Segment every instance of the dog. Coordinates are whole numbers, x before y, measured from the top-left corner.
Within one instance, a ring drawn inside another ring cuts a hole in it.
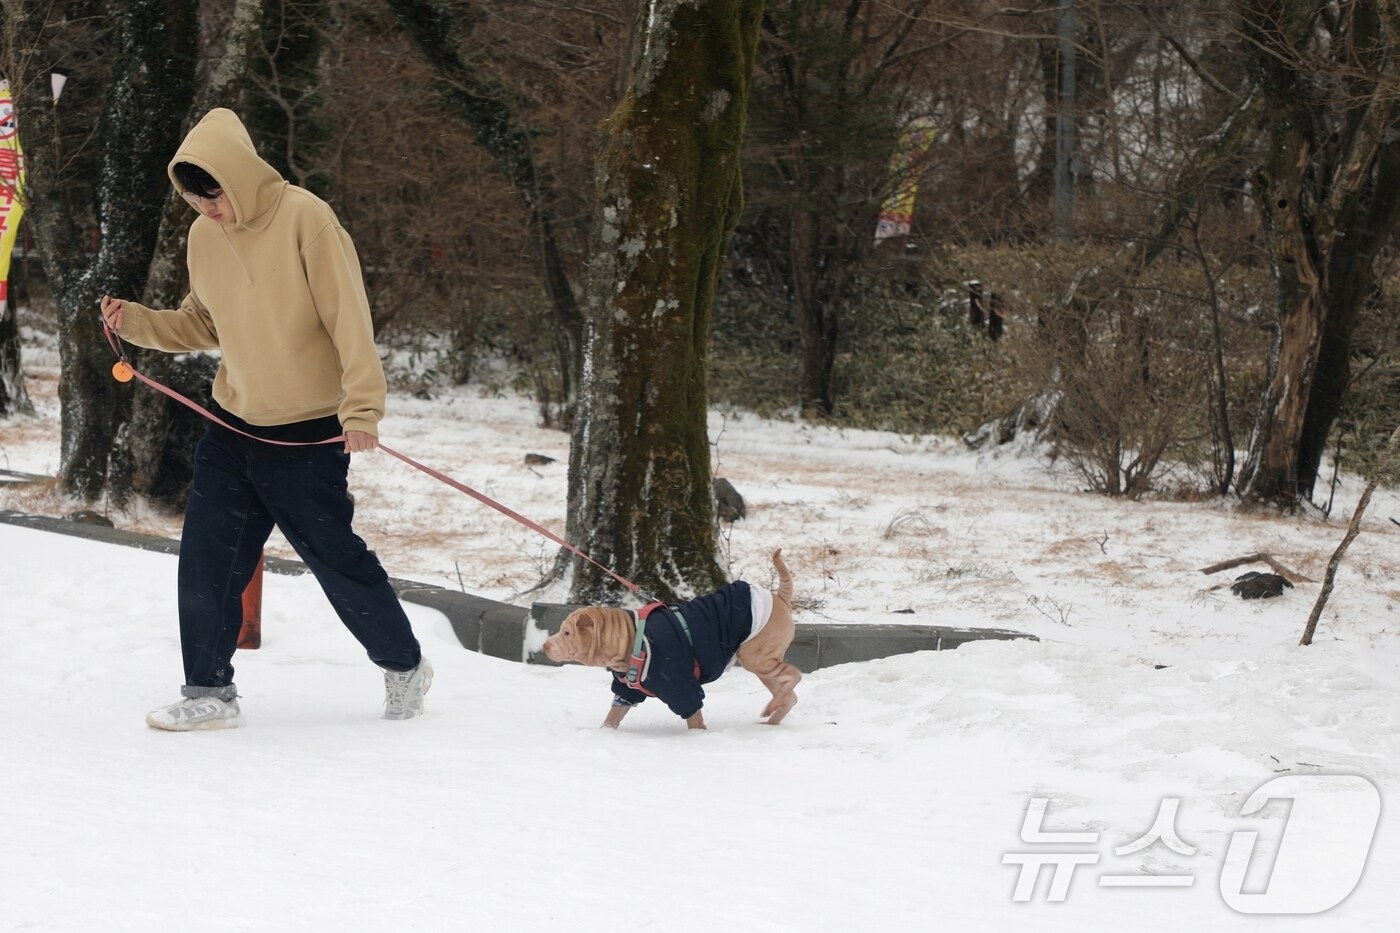
[[[707,595],[673,606],[654,603],[638,611],[598,606],[583,607],[567,615],[558,632],[547,639],[543,651],[552,660],[610,669],[613,704],[602,726],[616,729],[629,710],[652,695],[661,700],[692,729],[703,729],[703,685],[718,679],[735,661],[759,678],[772,695],[760,717],[770,725],[778,725],[797,702],[795,688],[803,674],[784,657],[796,634],[791,610],[792,580],[778,548],[771,554],[779,588],[771,592],[740,580]]]

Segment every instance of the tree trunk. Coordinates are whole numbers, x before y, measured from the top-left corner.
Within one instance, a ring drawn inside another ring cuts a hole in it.
[[[113,468],[119,473],[130,473],[132,490],[174,508],[182,506],[183,493],[192,477],[192,467],[185,467],[190,451],[172,449],[172,444],[186,443],[183,434],[171,430],[173,420],[192,416],[182,405],[157,392],[137,391],[133,395],[128,443],[123,445]],[[259,30],[263,15],[263,0],[237,0],[226,31],[222,56],[198,92],[181,128],[182,138],[209,109],[239,100],[248,69],[250,47]],[[141,301],[149,307],[168,308],[178,305],[186,285],[186,250],[189,228],[195,214],[168,184],[155,249],[149,263],[147,279]],[[142,373],[168,385],[173,368],[171,354],[132,347]]]
[[[1336,243],[1329,261],[1327,302],[1331,310],[1326,318],[1319,344],[1313,383],[1298,442],[1297,469],[1299,493],[1311,497],[1332,429],[1338,418],[1350,384],[1351,343],[1359,312],[1376,287],[1374,261],[1380,248],[1400,223],[1400,146],[1390,144],[1379,155],[1366,218],[1350,229],[1347,236]],[[1393,127],[1387,134],[1393,138],[1400,134],[1400,126]]]
[[[664,600],[712,590],[725,581],[717,560],[707,421],[706,359],[716,278],[742,205],[740,152],[762,0],[656,0],[637,21],[637,54],[624,98],[604,125],[597,167],[597,206],[588,293],[584,376],[571,447],[567,537],[597,559]],[[616,585],[592,565],[571,557],[573,601],[595,602],[616,596]]]
[[[1317,63],[1302,56],[1315,29],[1315,3],[1302,0],[1245,3],[1245,24],[1256,41],[1251,56],[1272,116],[1267,160],[1257,180],[1277,291],[1278,328],[1270,361],[1270,376],[1239,487],[1248,497],[1290,507],[1311,494],[1328,435],[1339,410],[1349,375],[1350,345],[1358,311],[1372,284],[1374,258],[1400,221],[1395,189],[1400,182],[1400,115],[1390,89],[1400,67],[1392,54],[1400,37],[1393,27],[1394,12],[1382,19],[1374,0],[1350,5],[1332,27],[1337,33],[1330,44],[1340,76],[1321,82],[1310,71]]]
[[[834,372],[841,307],[846,299],[850,273],[872,237],[879,206],[850,196],[849,174],[854,171],[855,153],[862,144],[860,139],[831,140],[828,135],[870,133],[853,113],[850,77],[859,44],[851,35],[863,3],[849,4],[846,17],[836,24],[822,23],[819,12],[792,7],[782,17],[768,19],[768,31],[774,34],[777,90],[784,147],[780,172],[791,191],[785,253],[782,258],[791,310],[797,326],[800,348],[799,403],[805,416],[832,414],[835,405]],[[806,30],[824,29],[827,44],[818,51],[807,50],[791,36],[803,36]],[[893,122],[882,129],[891,137],[877,160],[887,166],[894,139]]]
[[[130,394],[110,378],[112,355],[102,336],[96,302],[101,294],[141,295],[159,224],[164,193],[170,188],[164,168],[178,141],[180,116],[187,111],[193,84],[198,28],[196,0],[140,0],[123,5],[115,23],[115,41],[110,52],[111,80],[95,131],[101,150],[96,172],[93,209],[102,235],[95,257],[87,253],[86,221],[76,213],[61,170],[70,153],[60,152],[60,124],[75,105],[72,87],[56,106],[48,87],[47,70],[59,60],[51,30],[68,24],[55,18],[51,3],[7,3],[5,30],[14,45],[31,53],[10,63],[17,72],[17,113],[28,159],[27,188],[38,248],[59,310],[62,426],[62,488],[69,494],[89,502],[107,490],[118,504],[130,494],[129,478],[109,477],[111,456],[128,413]]]
[[[882,4],[859,0],[838,4],[799,0],[769,0],[764,11],[760,77],[766,82],[756,134],[763,167],[772,173],[769,203],[757,206],[756,237],[786,289],[786,302],[797,327],[800,349],[799,400],[804,414],[820,416],[833,412],[836,393],[833,377],[844,317],[856,295],[855,276],[872,249],[882,202],[902,181],[901,170],[920,171],[910,164],[894,169],[892,157],[908,142],[906,134],[919,92],[910,92],[927,76],[915,75],[937,33],[939,16],[928,3]]]
[[[835,395],[832,383],[839,327],[839,315],[833,296],[835,289],[833,276],[841,273],[823,270],[825,253],[818,242],[821,220],[802,210],[794,211],[790,222],[789,257],[791,299],[799,336],[801,365],[799,387],[802,410],[808,414],[829,414],[834,411]]]
[[[8,299],[0,308],[0,417],[16,414],[32,414],[33,408],[28,396],[21,366],[19,325],[15,311]]]
[[[1035,42],[1036,60],[1039,68],[1043,114],[1040,120],[1040,142],[1034,168],[1026,179],[1023,194],[1026,199],[1036,204],[1053,204],[1056,169],[1057,134],[1056,130],[1059,95],[1059,58],[1057,41],[1049,38],[1041,38]]]
[[[1249,459],[1241,474],[1242,487],[1251,497],[1291,506],[1297,501],[1296,444],[1301,431],[1326,309],[1322,270],[1310,242],[1304,203],[1303,178],[1313,147],[1309,113],[1297,98],[1292,107],[1281,114],[1271,129],[1269,158],[1258,178],[1258,189],[1274,283],[1278,324],[1270,361],[1270,379],[1261,403]]]

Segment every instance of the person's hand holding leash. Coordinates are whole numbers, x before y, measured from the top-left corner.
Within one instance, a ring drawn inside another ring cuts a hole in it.
[[[114,331],[119,331],[124,320],[124,302],[107,295],[103,295],[100,302],[100,311],[103,318],[110,329]]]
[[[354,453],[372,450],[377,448],[378,442],[375,436],[366,432],[356,431],[346,431],[344,451],[348,453]]]

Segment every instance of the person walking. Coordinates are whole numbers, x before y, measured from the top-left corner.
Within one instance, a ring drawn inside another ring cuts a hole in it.
[[[257,154],[252,139],[234,111],[210,110],[188,134],[167,169],[177,190],[199,213],[188,234],[189,292],[178,308],[159,310],[104,294],[100,311],[107,325],[134,345],[170,352],[219,350],[222,358],[213,383],[213,414],[229,426],[212,423],[198,443],[178,559],[178,608],[185,681],[180,702],[150,711],[146,721],[153,728],[178,732],[243,726],[232,662],[242,621],[241,594],[256,570],[266,540],[275,524],[314,574],[341,620],[385,674],[384,719],[404,720],[420,716],[433,673],[380,561],[352,529],[353,505],[346,486],[350,456],[375,449],[387,392],[356,249],[329,205],[305,189],[291,184]],[[343,435],[343,443],[315,443]]]

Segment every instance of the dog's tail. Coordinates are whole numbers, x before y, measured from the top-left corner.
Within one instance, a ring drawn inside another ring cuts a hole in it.
[[[792,579],[787,567],[781,558],[781,548],[777,548],[772,555],[772,560],[779,582],[778,588],[774,593],[775,597],[779,599],[790,609],[792,604],[793,586]]]

